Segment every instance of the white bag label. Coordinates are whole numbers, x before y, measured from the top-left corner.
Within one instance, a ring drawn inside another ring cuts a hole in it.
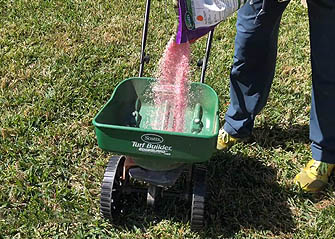
[[[193,30],[197,28],[204,27],[209,27],[215,25],[224,20],[231,15],[247,2],[247,0],[186,0],[187,7],[186,20],[186,25],[189,30]]]

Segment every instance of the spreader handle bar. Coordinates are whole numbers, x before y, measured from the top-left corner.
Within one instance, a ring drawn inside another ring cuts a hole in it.
[[[147,38],[148,26],[150,10],[151,0],[147,0],[146,5],[145,16],[143,29],[142,40],[141,53],[140,64],[139,77],[142,77],[143,73],[143,69],[146,59],[148,59],[145,53],[146,42]]]
[[[205,74],[207,67],[208,62],[211,48],[212,42],[214,31],[214,29],[209,32],[206,45],[206,52],[202,65],[202,69],[200,81],[202,83],[204,83],[205,79]]]

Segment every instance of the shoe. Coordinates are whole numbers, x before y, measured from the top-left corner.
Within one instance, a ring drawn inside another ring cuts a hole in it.
[[[335,167],[335,164],[330,164],[312,159],[308,163],[304,169],[302,169],[300,173],[298,173],[294,179],[294,182],[300,186],[304,191],[309,192],[318,192],[322,190],[327,184],[329,178],[333,171]]]
[[[241,141],[241,139],[230,136],[222,127],[219,132],[217,143],[217,150],[227,150],[233,145]]]

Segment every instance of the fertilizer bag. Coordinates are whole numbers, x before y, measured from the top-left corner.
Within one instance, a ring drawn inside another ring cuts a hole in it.
[[[178,26],[176,38],[176,43],[186,43],[184,42],[195,40],[206,34],[213,29],[216,25],[230,16],[236,11],[243,5],[245,4],[247,0],[178,0],[178,13],[179,17],[178,22]]]

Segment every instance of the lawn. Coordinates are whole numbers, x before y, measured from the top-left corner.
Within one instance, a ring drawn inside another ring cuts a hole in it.
[[[174,200],[164,199],[159,212],[146,211],[145,200],[135,203],[123,220],[111,223],[101,218],[99,210],[100,186],[106,165],[111,154],[98,148],[92,122],[93,118],[110,97],[116,85],[124,79],[138,75],[145,1],[65,0],[46,1],[42,0],[0,0],[0,218],[0,238],[196,238],[335,238],[335,206],[334,177],[322,193],[315,195],[304,194],[292,184],[292,178],[311,157],[308,134],[311,81],[307,9],[303,8],[297,0],[291,2],[283,17],[280,32],[276,73],[268,104],[257,119],[252,138],[247,142],[237,144],[228,153],[215,153],[208,163],[208,186],[206,222],[202,232],[191,232],[188,220],[189,207]],[[233,55],[236,14],[216,28],[205,82],[217,92],[220,102],[220,116],[221,124],[229,99],[229,71]],[[175,15],[171,1],[152,1],[147,50],[151,58],[150,63],[145,67],[144,76],[154,76],[158,62],[169,39],[175,31]],[[204,55],[206,38],[202,38],[192,46],[192,60],[191,81],[199,81],[200,69],[196,67],[197,60]]]

